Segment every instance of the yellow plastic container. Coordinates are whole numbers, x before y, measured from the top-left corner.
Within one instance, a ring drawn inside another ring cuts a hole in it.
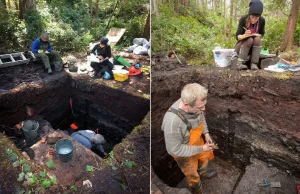
[[[127,80],[128,78],[128,71],[124,70],[113,70],[114,78],[117,82],[118,81],[122,82]]]

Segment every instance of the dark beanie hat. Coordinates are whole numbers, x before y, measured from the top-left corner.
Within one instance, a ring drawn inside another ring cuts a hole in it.
[[[100,41],[100,44],[105,45],[107,45],[109,40],[107,39],[109,38],[104,38],[106,37],[102,38]]]
[[[249,6],[249,15],[253,15],[254,14],[258,15],[262,15],[263,11],[263,3],[259,0],[251,0]]]

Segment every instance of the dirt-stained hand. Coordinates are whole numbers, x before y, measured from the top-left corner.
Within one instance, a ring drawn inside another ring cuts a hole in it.
[[[203,145],[203,151],[212,151],[213,149],[214,144],[209,144],[207,143]]]

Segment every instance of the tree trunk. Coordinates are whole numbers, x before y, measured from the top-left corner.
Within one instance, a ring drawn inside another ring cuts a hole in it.
[[[227,32],[226,25],[226,0],[224,0],[224,35],[225,37],[224,38],[226,39],[226,30]]]
[[[99,0],[96,0],[96,2],[95,7],[96,5],[95,14],[95,22],[97,25],[98,21],[99,7]]]
[[[24,1],[27,1],[25,0],[19,0],[19,19],[24,19]]]
[[[143,37],[147,39],[148,41],[150,38],[150,11],[147,17],[146,23],[144,27]]]
[[[298,14],[300,6],[300,1],[298,0],[293,0],[292,3],[292,5],[288,21],[286,28],[285,34],[284,38],[285,37],[280,49],[281,51],[285,51],[292,50],[294,39],[294,33],[297,21]]]
[[[92,0],[89,0],[89,8],[90,22],[90,26],[94,25],[93,24],[93,12],[92,5],[93,7]]]
[[[25,0],[23,1],[24,5],[24,10],[35,10],[36,8],[36,0]]]
[[[6,0],[2,0],[2,2],[5,8],[6,8]]]
[[[153,14],[157,16],[159,16],[158,4],[157,0],[151,0],[152,4],[151,2],[152,10],[151,8],[152,13],[150,14]]]
[[[14,5],[16,10],[19,10],[18,1],[16,0],[12,0],[14,1]]]
[[[232,34],[232,29],[233,15],[233,10],[234,0],[231,0],[230,5],[230,18],[229,31],[228,40],[230,43]]]

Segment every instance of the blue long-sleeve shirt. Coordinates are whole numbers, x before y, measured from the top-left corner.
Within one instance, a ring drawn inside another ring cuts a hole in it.
[[[51,52],[52,48],[52,46],[50,42],[48,41],[45,42],[43,41],[39,38],[35,40],[32,45],[32,52],[34,53],[38,53],[38,50],[48,50],[46,51]]]
[[[86,147],[86,148],[91,149],[93,145],[92,144],[92,139],[95,134],[95,132],[90,130],[79,130],[78,132],[74,132],[71,136],[80,143]],[[102,145],[98,143],[97,148],[101,153],[104,153],[104,149]]]

